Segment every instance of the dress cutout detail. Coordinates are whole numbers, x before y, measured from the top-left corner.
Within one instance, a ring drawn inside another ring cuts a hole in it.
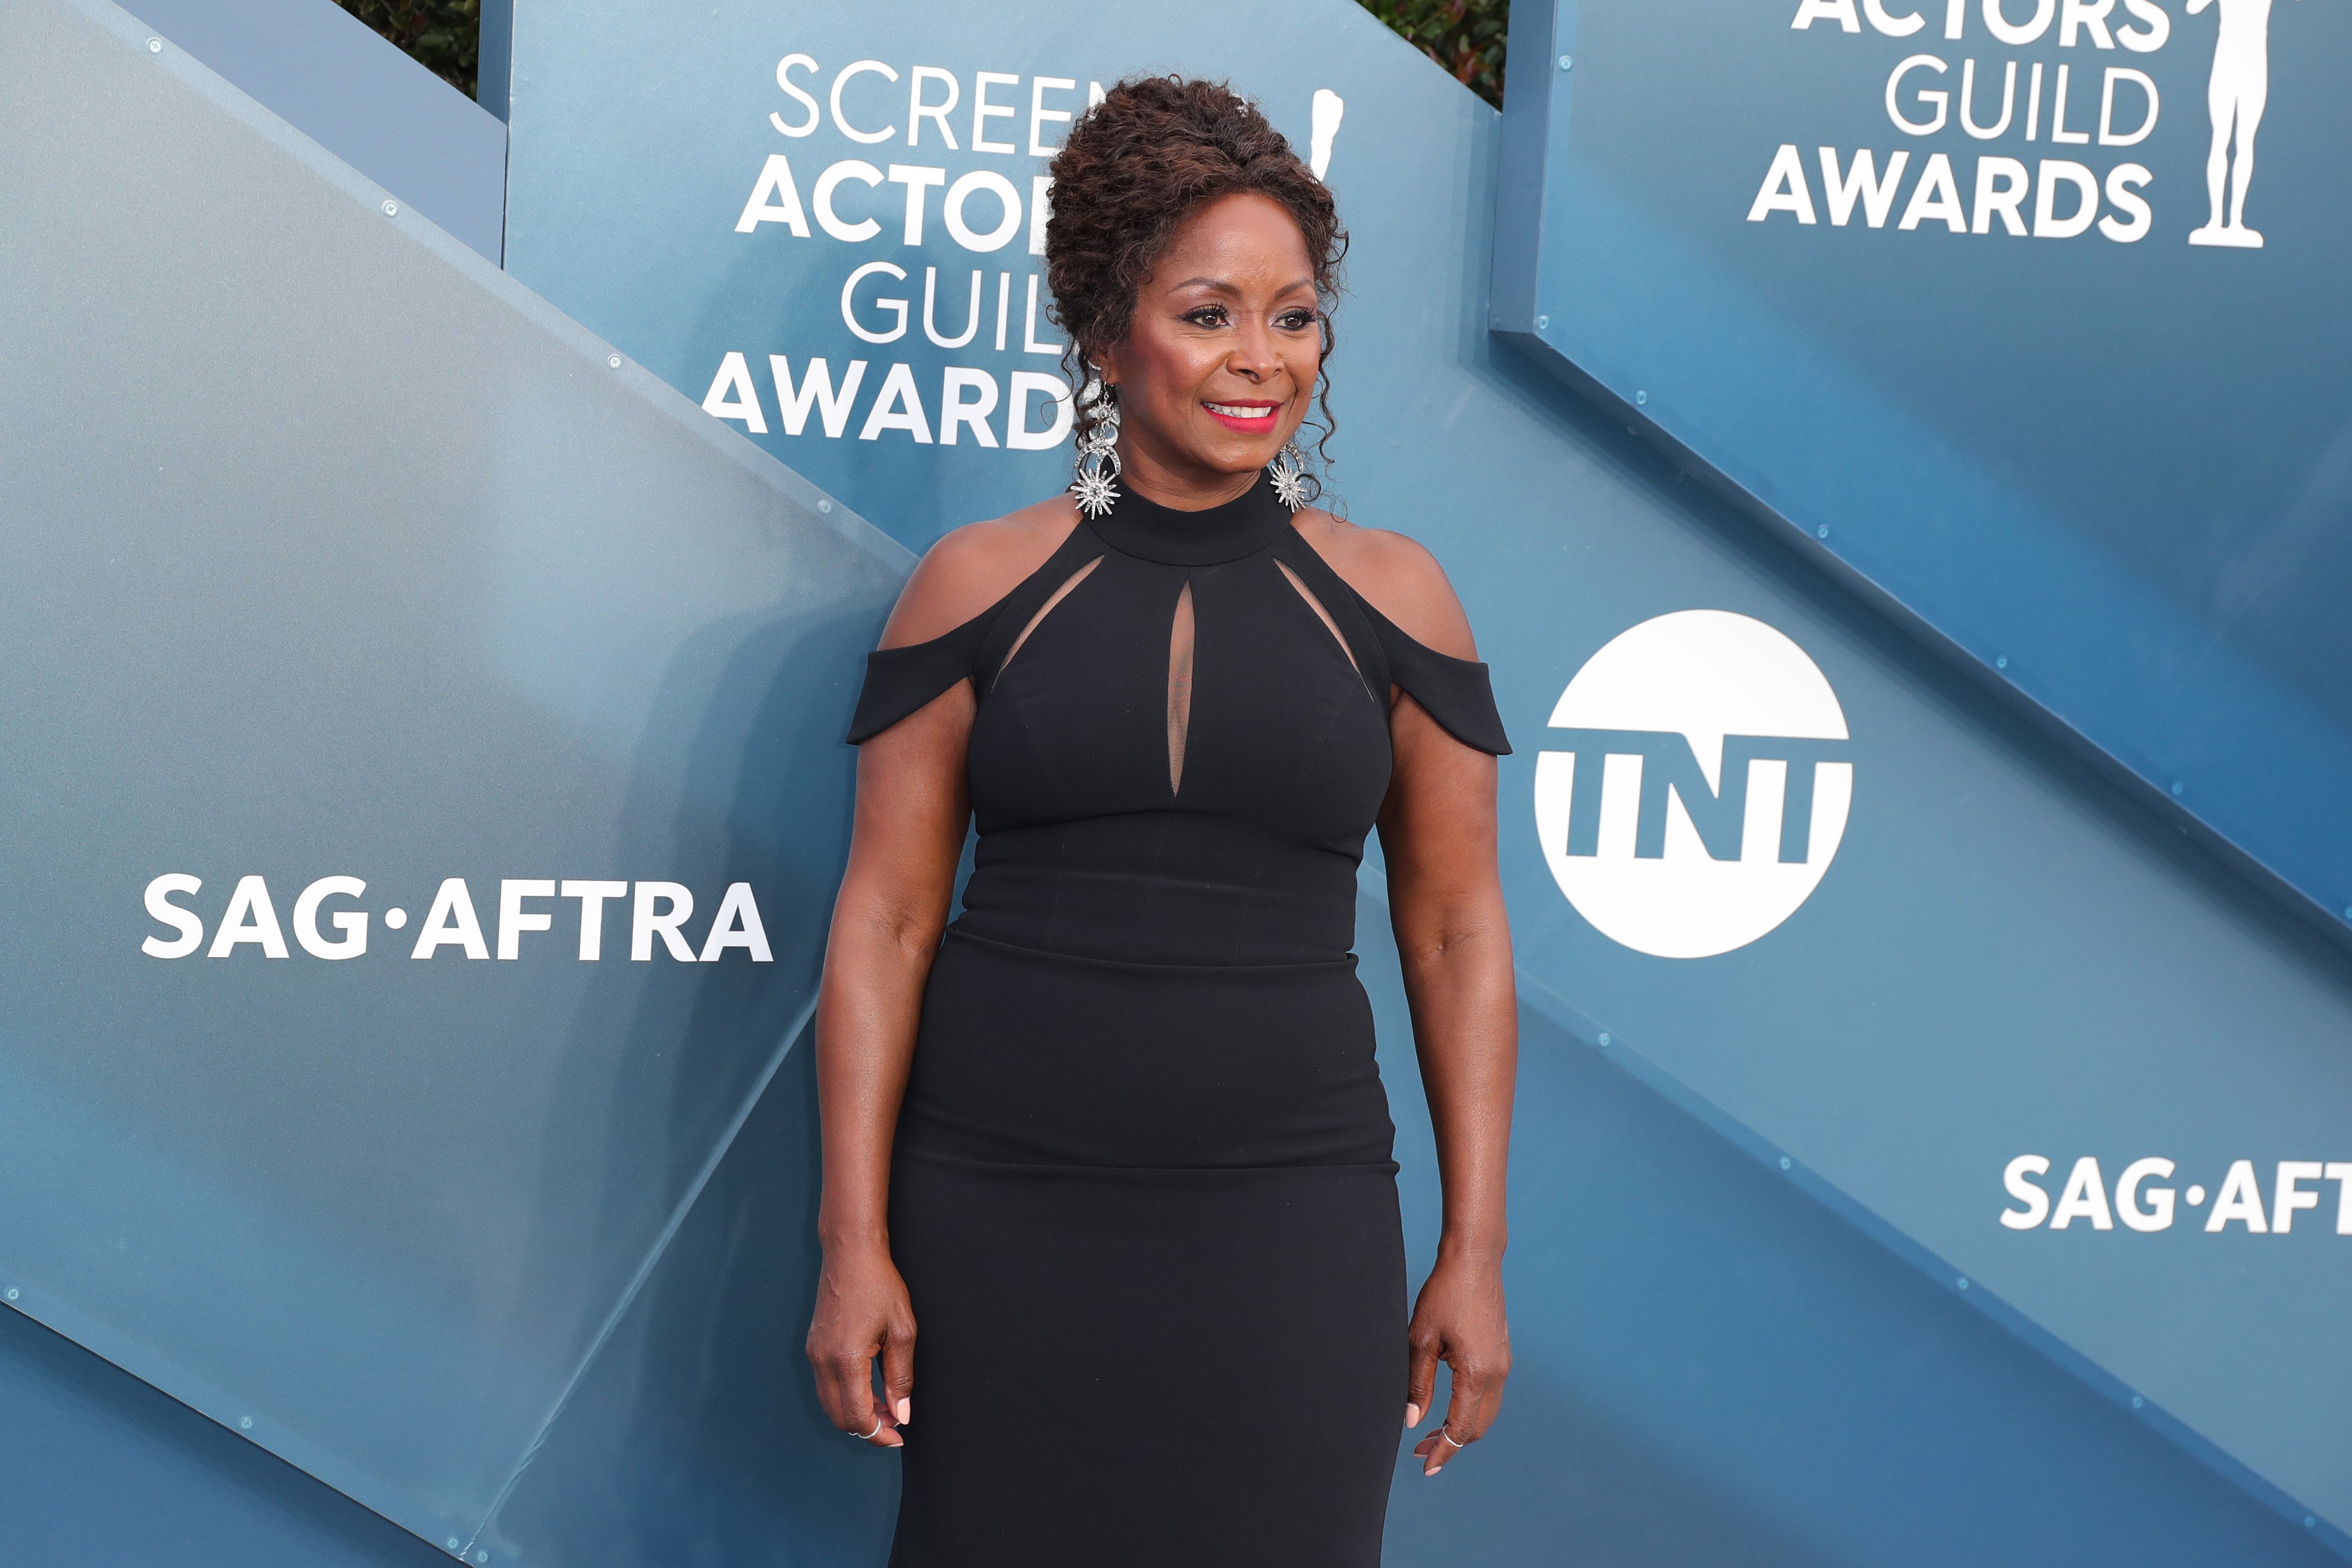
[[[1189,580],[1180,591],[1171,627],[1167,700],[1167,732],[1171,797],[1181,795],[1185,746],[1189,730],[1192,691],[1196,626],[1192,608],[1192,590]]]
[[[1407,1373],[1404,1260],[1388,1110],[1354,954],[1357,871],[1392,770],[1390,694],[1402,689],[1465,745],[1507,749],[1482,665],[1423,648],[1363,601],[1314,553],[1264,480],[1234,503],[1186,514],[1125,494],[994,606],[932,642],[873,653],[849,737],[868,739],[966,679],[977,694],[964,769],[978,840],[961,904],[931,964],[893,1149],[888,1228],[921,1336],[915,1366],[924,1420],[907,1428],[893,1568],[1017,1568],[1098,1562],[1142,1568],[1377,1568]],[[1253,1444],[1235,1427],[1234,1388],[1269,1395],[1286,1415],[1283,1442]]]
[[[1346,653],[1351,666],[1356,668],[1360,678],[1361,671],[1338,624],[1323,603],[1287,564],[1277,560],[1276,564],[1285,578],[1311,608],[1342,651]]]
[[[983,692],[1039,622],[1102,558],[1102,546],[1122,507],[1115,507],[1111,515],[1079,525],[1052,556],[1001,601],[949,632],[928,642],[868,653],[866,673],[845,739],[859,745],[928,704],[961,679],[972,678]],[[1422,644],[1360,597],[1289,525],[1286,509],[1278,518],[1283,529],[1262,547],[1329,631],[1371,691],[1391,684],[1412,697],[1456,739],[1494,755],[1510,755],[1511,747],[1494,702],[1486,664],[1451,657]],[[988,644],[1007,619],[1019,629],[993,657]],[[1125,510],[1147,507],[1179,518],[1189,516],[1136,497],[1122,503]],[[1174,547],[1177,553],[1195,555],[1226,547],[1187,542]],[[1262,486],[1219,512],[1244,506],[1269,486]],[[1042,583],[1059,583],[1050,594]]]
[[[1099,565],[1100,558],[1097,557],[1072,573],[1029,619],[1013,641],[991,681],[1001,679],[1003,670],[1018,653],[1023,644],[1039,623]]]

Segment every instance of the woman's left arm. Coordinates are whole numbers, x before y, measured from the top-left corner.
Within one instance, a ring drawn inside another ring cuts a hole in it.
[[[1392,918],[1422,1073],[1433,1117],[1443,1193],[1443,1222],[1437,1260],[1419,1296],[1411,1323],[1406,1426],[1416,1426],[1432,1404],[1436,1362],[1444,1360],[1453,1371],[1452,1393],[1444,1424],[1414,1448],[1431,1476],[1484,1434],[1497,1410],[1512,1361],[1500,1269],[1507,1241],[1506,1184],[1517,1053],[1517,1015],[1511,946],[1496,861],[1496,761],[1454,738],[1409,696],[1400,696],[1391,716],[1396,770],[1379,821]]]
[[[1431,1408],[1438,1361],[1452,1368],[1452,1393],[1444,1422],[1414,1448],[1432,1476],[1487,1430],[1512,1364],[1501,1271],[1506,1242],[1507,1168],[1517,1061],[1517,1012],[1511,945],[1497,863],[1496,759],[1452,737],[1413,697],[1391,691],[1391,783],[1378,819],[1392,920],[1424,1086],[1433,1115],[1443,1193],[1443,1222],[1437,1261],[1421,1292],[1412,1319],[1405,1426],[1417,1427]],[[1299,531],[1355,592],[1422,644],[1459,660],[1477,657],[1467,618],[1434,557],[1405,536],[1344,524],[1318,508],[1299,514]]]

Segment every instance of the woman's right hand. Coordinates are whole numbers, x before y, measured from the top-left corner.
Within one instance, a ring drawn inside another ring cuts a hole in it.
[[[823,1406],[838,1429],[881,1448],[903,1447],[899,1427],[909,1424],[915,1323],[907,1287],[884,1245],[825,1249],[806,1347]],[[872,1364],[877,1354],[882,1359],[884,1393],[878,1399],[874,1391]]]

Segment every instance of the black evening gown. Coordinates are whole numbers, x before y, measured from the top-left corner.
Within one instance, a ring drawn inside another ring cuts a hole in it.
[[[873,653],[849,738],[866,740],[967,678],[980,697],[966,763],[978,837],[975,867],[929,977],[892,1166],[889,1231],[918,1322],[914,1422],[906,1434],[893,1567],[1376,1568],[1405,1396],[1407,1301],[1391,1122],[1353,953],[1357,867],[1390,780],[1392,685],[1469,747],[1508,750],[1483,665],[1438,654],[1402,633],[1326,567],[1263,480],[1233,504],[1187,514],[1126,495],[996,605],[936,641]]]

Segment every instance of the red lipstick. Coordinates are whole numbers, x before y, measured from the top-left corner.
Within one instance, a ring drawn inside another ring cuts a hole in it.
[[[1203,401],[1202,406],[1214,418],[1230,429],[1247,434],[1264,434],[1275,428],[1281,405],[1277,402],[1246,400],[1221,401]]]

